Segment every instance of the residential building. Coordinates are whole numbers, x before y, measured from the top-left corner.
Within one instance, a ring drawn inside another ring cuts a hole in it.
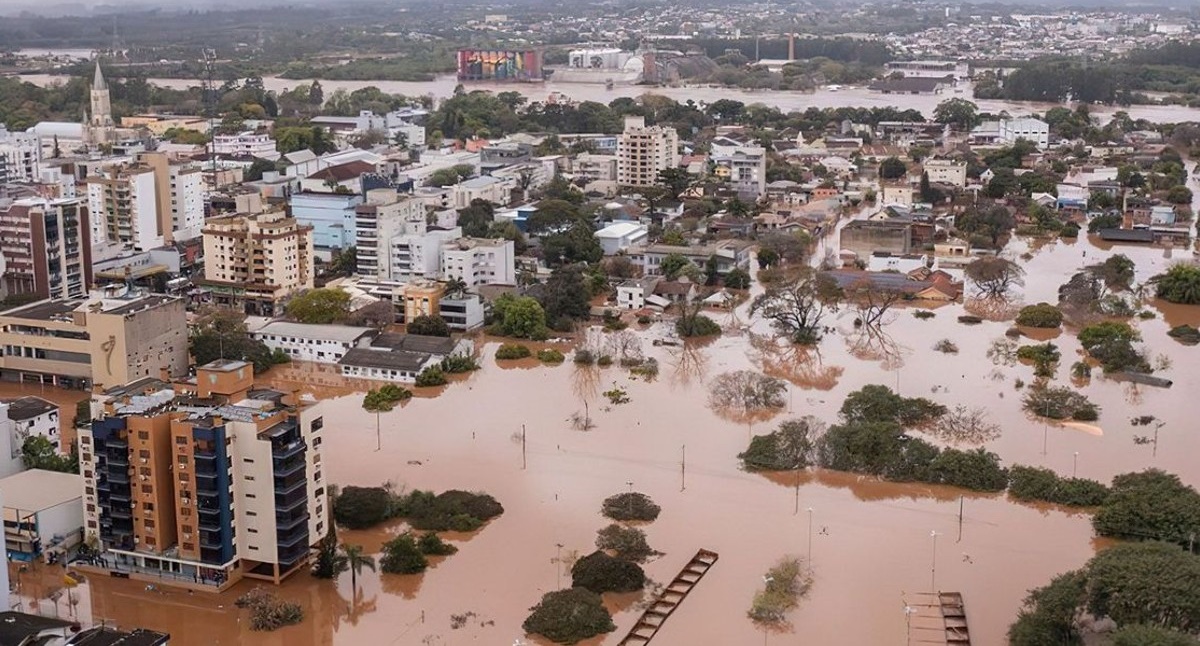
[[[441,269],[442,259],[442,246],[455,240],[462,236],[461,228],[457,227],[446,229],[428,227],[424,233],[405,234],[393,236],[386,251],[390,255],[388,274],[388,279],[403,282],[414,280],[437,278]]]
[[[292,216],[300,223],[313,228],[313,244],[318,249],[342,249],[356,245],[356,209],[363,201],[362,196],[358,194],[302,193],[293,193],[289,198]]]
[[[896,184],[886,184],[882,185],[878,202],[882,205],[898,205],[906,207],[912,207],[914,198],[914,189],[906,182]]]
[[[715,175],[729,182],[730,186],[744,199],[758,200],[766,195],[766,150],[759,146],[737,146],[730,152],[723,154],[713,154],[710,158],[715,166]]]
[[[19,455],[24,441],[30,437],[41,437],[47,439],[56,451],[60,449],[60,409],[58,405],[50,401],[34,396],[27,396],[1,404],[6,408],[7,418],[11,425],[8,435],[11,437],[12,453]],[[0,477],[7,475],[0,469]],[[0,460],[5,459],[0,454]]]
[[[90,238],[91,234],[88,212],[79,199],[62,199],[52,200],[33,198],[6,203],[0,200],[0,257],[2,261],[0,272],[0,296],[33,295],[39,298],[74,298],[84,296],[93,279]]]
[[[403,305],[402,309],[403,319],[406,323],[420,316],[432,316],[440,313],[440,300],[444,297],[446,292],[445,285],[434,281],[414,281],[406,285],[403,291]]]
[[[505,141],[484,146],[480,150],[480,172],[486,175],[494,171],[505,167],[528,163],[533,159],[534,149],[532,145],[525,143],[509,141]]]
[[[388,301],[396,307],[397,323],[404,323],[424,314],[435,314],[444,319],[452,330],[464,332],[483,326],[485,315],[483,301],[477,293],[446,294],[444,284],[422,279],[404,282],[355,277],[331,283],[349,292],[353,297],[365,296]]]
[[[678,149],[678,135],[674,128],[659,126],[646,126],[644,117],[636,116],[626,116],[624,124],[624,132],[618,137],[617,166],[617,180],[619,184],[629,186],[650,186],[659,184],[659,173],[668,168],[678,167],[680,160]]]
[[[88,206],[92,245],[98,248],[97,257],[115,255],[122,251],[144,251],[168,244],[177,239],[184,240],[197,237],[204,220],[203,178],[199,168],[186,164],[171,162],[166,154],[159,152],[138,153],[135,163],[105,167],[87,179]]]
[[[355,227],[357,275],[387,280],[392,279],[392,240],[400,236],[423,236],[428,230],[425,206],[421,201],[398,193],[393,189],[377,189],[368,192],[364,203],[355,207]]]
[[[1009,118],[992,121],[985,121],[970,132],[970,143],[978,145],[1011,145],[1022,139],[1031,143],[1044,150],[1049,146],[1049,125],[1042,120],[1032,117]]]
[[[244,361],[219,360],[198,367],[194,379],[170,384],[151,377],[104,392],[93,397],[93,422],[80,432],[80,457],[85,489],[85,532],[100,539],[103,551],[99,565],[80,565],[83,571],[208,591],[222,591],[244,577],[278,582],[305,567],[311,550],[329,531],[327,486],[321,461],[324,424],[319,405],[296,395],[254,385],[252,365]]]
[[[512,240],[483,238],[460,238],[444,243],[441,247],[440,277],[444,280],[460,280],[469,288],[487,284],[515,284],[516,280],[514,244]]]
[[[468,339],[454,340],[450,338],[386,333],[373,338],[369,345],[350,349],[339,362],[342,375],[349,377],[405,383],[413,383],[421,372],[431,366],[439,364],[446,357],[458,354],[472,354],[474,344]]]
[[[461,209],[468,207],[475,200],[482,200],[503,206],[509,205],[511,198],[511,192],[514,184],[489,175],[486,175],[465,180],[450,187],[451,192],[452,208]]]
[[[360,112],[358,116],[347,117],[329,116],[319,116],[312,119],[313,123],[327,128],[333,133],[344,136],[359,135],[372,131],[381,131],[386,133],[390,142],[401,142],[408,148],[418,150],[426,147],[426,130],[424,126],[428,111],[415,105],[397,109],[382,115],[365,110]]]
[[[0,123],[0,184],[13,183],[33,183],[38,181],[40,177],[41,146],[37,134],[25,132],[9,132],[4,124]]]
[[[927,175],[930,182],[960,187],[965,187],[967,182],[967,162],[947,159],[927,159],[923,165],[924,171]]]
[[[95,146],[111,145],[116,142],[115,123],[112,116],[111,99],[109,90],[102,73],[99,61],[97,58],[90,96],[90,109],[83,135],[83,141],[86,145]]]
[[[22,458],[22,446],[25,438],[20,434],[18,424],[8,417],[7,411],[11,406],[7,403],[0,402],[0,478],[5,478],[25,470]]]
[[[281,210],[254,214],[238,214],[207,219],[203,229],[205,265],[202,286],[210,291],[218,304],[240,308],[251,314],[271,316],[279,312],[283,301],[295,293],[313,287],[313,271],[314,255],[312,227],[302,225]]]
[[[632,247],[645,244],[648,240],[648,226],[637,222],[622,221],[613,223],[595,232],[595,236],[598,240],[605,256],[611,256],[626,252]]]
[[[280,156],[275,141],[268,132],[243,131],[235,134],[218,134],[213,137],[211,146],[214,154],[239,157],[253,157],[273,161],[279,160]]]
[[[0,495],[2,493],[5,546],[11,560],[30,561],[43,555],[58,554],[65,557],[67,550],[83,542],[83,486],[81,475],[36,469],[30,469],[0,479]]]
[[[289,356],[292,360],[336,364],[351,349],[368,342],[377,333],[373,328],[335,325],[313,325],[279,321],[275,321],[251,332],[252,338],[262,342],[270,349],[281,351]]]
[[[123,285],[109,285],[85,298],[45,300],[0,312],[0,380],[51,384],[69,388],[111,387],[150,375],[159,375],[164,370],[173,375],[184,374],[188,365],[187,331],[185,305],[182,299],[128,288]]]
[[[746,269],[749,265],[751,244],[745,241],[735,240],[721,240],[708,245],[681,246],[654,244],[631,248],[628,253],[630,260],[647,276],[657,276],[662,274],[660,267],[663,259],[670,254],[679,254],[703,268],[711,257],[716,259],[718,274],[724,275],[734,268]]]
[[[909,222],[869,221],[855,220],[848,223],[841,231],[841,250],[853,252],[859,258],[864,259],[877,252],[883,252],[895,254],[909,254],[912,250],[912,228]]]
[[[616,182],[618,159],[617,155],[609,155],[589,153],[580,153],[571,160],[571,172],[576,178],[580,178],[589,182]]]
[[[640,310],[647,306],[647,298],[653,295],[655,286],[660,279],[653,277],[628,280],[618,285],[616,289],[618,308],[626,310]]]

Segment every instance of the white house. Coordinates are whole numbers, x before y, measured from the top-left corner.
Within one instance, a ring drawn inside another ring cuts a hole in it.
[[[498,284],[511,285],[516,283],[514,242],[510,240],[478,238],[460,238],[444,243],[441,248],[441,276],[442,280],[460,279],[469,287],[487,284]]]
[[[927,159],[924,164],[924,170],[931,183],[938,183],[961,187],[965,187],[967,180],[967,166],[965,162],[946,159]]]
[[[884,205],[894,205],[913,206],[913,200],[914,192],[911,186],[906,183],[895,185],[884,185],[881,192],[879,204]]]
[[[453,208],[462,209],[470,206],[471,202],[477,199],[481,199],[495,204],[506,205],[510,202],[511,190],[515,183],[490,176],[482,176],[463,181],[451,187],[451,196]]]
[[[1049,127],[1047,123],[1036,118],[1030,117],[1001,119],[997,121],[987,121],[974,128],[969,135],[970,143],[980,145],[1012,145],[1022,138],[1034,144],[1040,149],[1046,149],[1049,145]]]
[[[658,282],[658,278],[645,278],[625,281],[616,287],[617,302],[619,309],[632,310],[638,310],[647,306],[647,300],[653,293],[654,286]]]
[[[218,155],[226,155],[243,157],[248,156],[274,161],[280,159],[280,154],[277,149],[275,140],[267,133],[259,133],[252,131],[245,131],[234,134],[214,135],[212,143],[213,152]]]
[[[338,362],[342,374],[348,377],[404,383],[413,383],[423,370],[439,363],[448,356],[460,354],[471,355],[475,348],[469,339],[456,340],[440,337],[385,333],[374,338],[369,345],[352,349]]]
[[[348,351],[355,347],[366,344],[376,333],[372,328],[334,325],[316,325],[277,321],[268,324],[252,332],[251,336],[273,350],[280,350],[287,354],[292,360],[334,364],[339,362]]]
[[[7,403],[7,416],[11,423],[12,453],[19,453],[22,445],[29,436],[45,437],[57,451],[60,445],[60,410],[57,404],[35,396],[27,396]]]
[[[595,236],[599,242],[605,256],[612,256],[626,251],[633,246],[644,244],[648,238],[648,226],[634,222],[615,222],[595,232]]]

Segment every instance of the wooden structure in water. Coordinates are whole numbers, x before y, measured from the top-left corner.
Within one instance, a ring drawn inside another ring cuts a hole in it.
[[[963,597],[960,592],[939,592],[935,593],[916,593],[905,596],[907,644],[942,644],[948,646],[970,646],[971,642]]]
[[[642,646],[649,644],[664,623],[717,561],[719,556],[716,552],[700,549],[672,581],[665,587],[660,595],[644,612],[625,637],[619,642],[617,646]]]

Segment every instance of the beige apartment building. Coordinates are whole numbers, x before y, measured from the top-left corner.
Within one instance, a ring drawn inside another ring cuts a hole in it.
[[[51,384],[72,388],[113,387],[147,376],[184,374],[189,366],[185,304],[182,299],[130,289],[120,285],[112,285],[85,298],[45,300],[0,312],[0,380]]]
[[[313,228],[299,223],[280,210],[260,213],[231,215],[207,219],[203,229],[205,276],[201,285],[210,291],[216,304],[242,309],[252,315],[272,316],[281,312],[283,302],[294,293],[314,287],[313,267],[314,261]]]
[[[87,194],[92,244],[96,246],[101,257],[115,256],[125,251],[146,251],[180,240],[198,237],[204,217],[202,177],[199,168],[171,162],[164,153],[140,153],[135,164],[109,167],[87,180]]]
[[[316,402],[253,384],[253,366],[244,361],[220,360],[198,367],[196,377],[174,383],[149,377],[93,396],[91,426],[80,430],[80,460],[84,481],[84,532],[100,541],[103,551],[99,563],[83,567],[85,571],[218,592],[246,577],[276,582],[306,567],[311,549],[331,530],[321,458],[323,420]]]
[[[626,116],[624,130],[618,139],[617,156],[617,181],[619,185],[634,186],[650,186],[658,184],[660,171],[678,166],[680,161],[678,135],[673,128],[658,126],[646,127],[644,117],[636,116]]]
[[[40,299],[83,297],[86,293],[93,278],[88,212],[80,200],[31,198],[7,202],[0,199],[0,255],[3,261],[0,267],[0,296],[33,295]]]

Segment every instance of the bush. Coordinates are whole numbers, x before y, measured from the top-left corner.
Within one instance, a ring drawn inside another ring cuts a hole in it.
[[[1111,646],[1195,646],[1199,643],[1195,636],[1152,625],[1134,624],[1127,626],[1123,626],[1113,633]]]
[[[531,613],[521,625],[526,633],[540,635],[554,642],[562,644],[574,644],[592,637],[610,632],[616,629],[609,611],[605,608],[599,595],[584,588],[579,587],[546,593],[538,604],[530,609]]]
[[[406,532],[384,543],[383,548],[383,555],[380,561],[380,567],[384,573],[399,574],[415,574],[423,572],[428,566],[428,561],[412,535]]]
[[[498,360],[517,360],[527,358],[532,356],[532,351],[526,346],[522,344],[506,344],[501,345],[496,352],[494,357]]]
[[[428,336],[447,337],[451,337],[451,332],[445,320],[438,316],[421,315],[416,317],[406,325],[406,330],[408,334]]]
[[[755,436],[746,451],[738,455],[747,470],[783,471],[804,469],[811,465],[814,452],[814,438],[821,434],[823,427],[815,418],[807,417],[802,419],[785,421],[780,424],[777,430],[768,434]]]
[[[450,490],[437,495],[429,491],[415,490],[400,500],[397,511],[397,515],[406,517],[413,529],[439,531],[475,531],[485,522],[503,513],[503,506],[489,495],[456,490]]]
[[[1126,323],[1107,321],[1084,327],[1079,334],[1079,340],[1085,351],[1093,358],[1100,362],[1106,372],[1132,371],[1137,372],[1148,372],[1152,369],[1145,356],[1131,345],[1140,339],[1140,335]]]
[[[639,492],[629,492],[608,497],[603,501],[601,513],[612,520],[623,521],[653,521],[659,516],[661,509],[650,497]]]
[[[933,311],[925,310],[916,310],[912,313],[914,317],[920,320],[926,320],[934,318],[936,315]]]
[[[544,363],[553,364],[557,364],[561,363],[565,360],[565,356],[558,350],[550,348],[538,351],[537,356],[538,360]]]
[[[632,592],[643,588],[646,580],[644,572],[638,564],[610,556],[599,550],[576,561],[571,570],[573,587],[585,588],[598,594],[609,592]]]
[[[440,363],[440,368],[444,373],[453,374],[470,372],[481,368],[473,356],[462,354],[455,354],[446,357]]]
[[[573,359],[574,363],[581,365],[592,365],[596,363],[596,358],[595,353],[587,349],[581,348],[575,350]]]
[[[1131,540],[1157,539],[1187,545],[1194,535],[1200,535],[1200,493],[1181,482],[1178,476],[1151,469],[1142,472],[1119,475],[1113,479],[1110,493],[1101,507],[1093,517],[1093,525],[1098,535]]]
[[[969,325],[973,325],[982,323],[984,321],[981,317],[974,315],[961,315],[957,318],[958,322]]]
[[[1156,296],[1172,303],[1187,304],[1200,304],[1200,267],[1188,264],[1180,263],[1171,267],[1163,274],[1153,277],[1152,281],[1156,284]]]
[[[379,524],[393,515],[394,503],[392,495],[383,487],[367,487],[345,486],[340,491],[333,503],[333,512],[336,523],[350,529],[364,529]]]
[[[603,367],[607,367],[612,365],[613,361],[612,356],[605,354],[601,354],[596,360],[596,365]]]
[[[1044,302],[1032,305],[1021,308],[1016,320],[1017,325],[1035,328],[1057,328],[1062,324],[1063,318],[1062,312],[1056,307],[1050,304]]]
[[[1084,361],[1078,361],[1073,364],[1071,368],[1072,376],[1078,379],[1086,379],[1091,377],[1092,370],[1091,365]]]
[[[1043,344],[1020,346],[1017,351],[1017,358],[1031,362],[1035,368],[1035,375],[1041,377],[1049,377],[1053,376],[1061,356],[1060,352],[1054,344],[1048,342]]]
[[[1061,478],[1051,470],[1044,468],[1016,465],[1009,470],[1009,493],[1015,500],[1044,502],[1077,507],[1090,507],[1102,505],[1108,496],[1108,488],[1098,481],[1076,478]]]
[[[637,324],[645,326],[651,324],[653,320],[650,316],[646,315],[639,315],[637,318]]]
[[[303,608],[298,603],[281,600],[272,592],[260,587],[256,587],[238,598],[235,603],[238,607],[247,608],[251,611],[251,629],[255,631],[272,631],[285,626],[297,624],[303,620]]]
[[[948,339],[943,339],[934,344],[933,349],[936,351],[948,354],[957,354],[959,350],[958,346]]]
[[[1186,324],[1172,328],[1168,333],[1168,335],[1181,343],[1188,345],[1195,345],[1200,343],[1200,329]]]
[[[640,563],[661,554],[648,546],[645,533],[639,529],[626,527],[614,523],[598,531],[596,542],[597,549],[612,552],[615,557],[628,561]]]
[[[941,451],[932,461],[929,468],[932,482],[979,491],[1003,491],[1008,483],[1008,473],[1000,464],[999,458],[996,454],[988,452],[981,448],[966,452],[950,448]]]
[[[430,365],[419,373],[415,381],[415,386],[420,387],[432,387],[446,385],[448,381],[445,373],[439,365]]]
[[[1083,395],[1066,387],[1039,386],[1029,389],[1023,401],[1023,407],[1027,412],[1044,417],[1061,420],[1069,418],[1080,421],[1093,421],[1098,418],[1099,408]]]
[[[417,539],[417,546],[420,550],[422,554],[429,556],[447,556],[457,553],[458,549],[455,545],[445,542],[435,532],[426,532]]]
[[[721,333],[721,326],[709,317],[703,314],[694,314],[696,315],[682,317],[677,320],[675,328],[680,337],[686,338],[712,336],[717,335]]]
[[[798,558],[783,558],[764,575],[765,588],[755,594],[748,615],[753,621],[770,624],[779,624],[785,622],[787,612],[796,607],[801,596],[806,593],[811,584],[811,579],[802,575],[802,571]]]

